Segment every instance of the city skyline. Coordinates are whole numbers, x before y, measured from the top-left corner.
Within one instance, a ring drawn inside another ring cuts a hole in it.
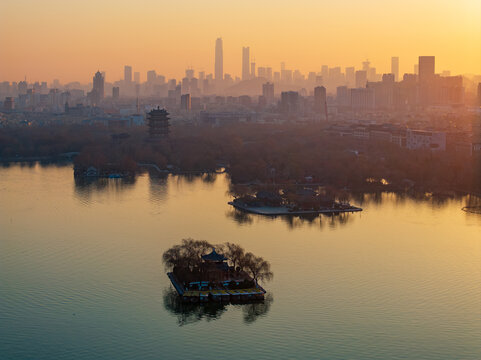
[[[479,2],[467,0],[451,4],[429,0],[415,6],[413,0],[395,7],[392,2],[383,3],[373,0],[362,6],[350,0],[340,5],[315,3],[304,1],[296,7],[269,1],[259,4],[248,1],[241,5],[229,5],[211,0],[201,5],[191,1],[182,13],[176,12],[173,6],[144,0],[143,6],[134,6],[129,0],[113,8],[113,2],[107,1],[98,4],[87,1],[81,6],[48,0],[42,6],[30,1],[5,1],[0,6],[0,32],[10,36],[0,38],[2,57],[0,61],[0,79],[7,81],[18,81],[26,77],[32,81],[58,78],[62,83],[76,80],[84,82],[91,78],[92,69],[101,69],[107,73],[107,80],[121,78],[124,64],[130,64],[142,74],[154,68],[168,77],[179,78],[186,68],[191,66],[207,73],[214,73],[214,40],[221,36],[223,40],[223,72],[241,77],[242,59],[242,47],[249,46],[251,59],[256,59],[256,66],[278,68],[282,61],[290,68],[302,71],[319,70],[324,65],[346,67],[356,65],[367,59],[378,65],[378,72],[390,73],[392,55],[400,57],[400,74],[411,72],[418,55],[435,54],[440,61],[436,64],[439,71],[450,70],[455,74],[481,73],[481,50],[478,45],[481,39],[481,28],[478,20],[481,9]],[[162,12],[162,22],[156,17]],[[296,22],[296,27],[285,25]],[[53,5],[55,11],[47,12]],[[23,28],[36,29],[27,32]]]

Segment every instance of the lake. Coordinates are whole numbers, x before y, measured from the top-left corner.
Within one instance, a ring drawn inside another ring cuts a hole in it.
[[[12,165],[0,169],[0,359],[383,359],[481,359],[481,216],[462,211],[466,198],[437,201],[428,197],[414,199],[393,194],[367,195],[351,201],[365,211],[338,216],[323,216],[312,219],[269,218],[240,213],[226,203],[232,199],[228,192],[229,180],[225,174],[197,177],[170,176],[163,178],[141,175],[131,182],[120,179],[101,179],[93,182],[75,181],[71,165],[29,166]],[[265,285],[268,297],[264,304],[188,306],[182,307],[176,302],[162,262],[162,252],[187,237],[208,240],[213,243],[234,242],[271,262],[274,279]]]

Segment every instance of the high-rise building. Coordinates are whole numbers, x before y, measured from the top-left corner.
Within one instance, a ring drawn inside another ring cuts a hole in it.
[[[118,100],[119,98],[120,93],[120,89],[117,85],[117,87],[113,87],[112,90],[112,97],[114,100]]]
[[[93,78],[92,101],[93,100],[97,106],[104,97],[104,78],[100,72],[101,71],[97,71]]]
[[[366,86],[367,80],[367,71],[363,70],[360,70],[355,72],[355,84],[356,88],[363,88]]]
[[[181,110],[190,111],[191,109],[191,98],[190,94],[185,94],[181,96],[181,100],[180,107],[181,105]]]
[[[218,81],[222,81],[223,79],[223,43],[222,38],[218,38],[216,41],[215,48],[215,80]]]
[[[273,77],[272,67],[271,69],[271,67],[267,67],[266,70],[266,76],[268,81],[272,81]]]
[[[341,106],[345,107],[350,105],[350,101],[349,94],[350,96],[349,88],[346,86],[340,86],[336,88],[336,101],[339,106]]]
[[[250,48],[248,47],[243,47],[242,50],[242,80],[248,80],[250,77],[250,72],[249,68],[250,62]]]
[[[399,57],[392,57],[391,60],[391,72],[394,76],[396,82],[399,81]]]
[[[257,72],[258,77],[262,77],[266,78],[266,68],[264,67],[258,67]]]
[[[124,66],[124,81],[128,83],[131,83],[132,81],[132,68],[133,67],[125,65],[127,66]]]
[[[147,72],[147,82],[149,83],[153,83],[155,82],[157,77],[156,72],[155,70],[151,70]]]
[[[134,72],[134,81],[136,84],[140,84],[140,72]]]
[[[356,82],[355,73],[355,67],[346,67],[345,70],[345,79],[348,87],[354,87]]]
[[[269,82],[266,83],[262,85],[262,94],[267,104],[274,102],[274,84]]]
[[[370,67],[370,62],[371,61],[367,60],[363,62],[362,63],[362,70],[368,72]]]
[[[326,65],[322,65],[321,70],[321,75],[323,79],[324,82],[327,83],[329,79],[329,67]]]
[[[9,111],[10,111],[14,110],[15,106],[14,99],[13,97],[6,97],[4,101],[3,106],[4,110]]]
[[[256,78],[256,64],[255,62],[251,62],[251,67],[250,76],[252,79]]]
[[[326,121],[327,119],[327,97],[326,88],[323,86],[319,86],[314,88],[314,111],[322,116]]]
[[[195,71],[193,70],[195,69],[189,68],[185,70],[186,78],[190,79],[194,78]]]
[[[434,79],[435,71],[435,57],[433,56],[419,56],[418,70],[419,72],[419,81],[420,83],[424,83],[432,81]]]
[[[289,114],[295,114],[298,112],[299,108],[299,93],[294,91],[288,91],[286,92],[282,92],[281,95],[280,109],[282,113]]]

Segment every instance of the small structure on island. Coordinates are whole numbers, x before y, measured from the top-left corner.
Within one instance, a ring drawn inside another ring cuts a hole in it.
[[[217,282],[222,281],[229,280],[229,267],[227,263],[227,258],[223,255],[216,252],[214,247],[211,253],[202,256],[203,263],[202,264],[202,271],[207,281],[215,281]]]
[[[245,253],[243,248],[236,244],[228,243],[220,245],[228,255],[229,259],[224,254],[218,253],[213,245],[203,240],[184,239],[181,245],[176,245],[164,252],[163,260],[169,270],[167,274],[182,301],[192,303],[210,301],[235,302],[262,301],[266,292],[257,280],[269,280],[273,277],[269,263],[262,258],[250,253]]]
[[[170,118],[168,117],[169,113],[164,109],[157,107],[157,109],[152,109],[147,115],[147,124],[149,128],[149,133],[150,139],[156,139],[168,137],[170,130],[170,124],[169,122]]]

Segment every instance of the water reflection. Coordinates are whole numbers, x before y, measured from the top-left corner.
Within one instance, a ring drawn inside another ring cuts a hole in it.
[[[164,290],[163,299],[165,309],[177,317],[177,325],[182,326],[192,324],[202,320],[209,321],[218,319],[230,308],[241,308],[244,322],[247,323],[254,323],[257,319],[267,315],[273,302],[273,295],[268,293],[263,301],[259,301],[243,304],[232,304],[216,302],[196,303],[184,303],[178,295],[175,290],[170,287]]]
[[[149,173],[149,188],[150,200],[156,203],[165,201],[168,197],[168,186],[167,188],[169,174],[160,174],[154,175],[156,174]]]
[[[287,225],[289,229],[293,229],[305,227],[318,227],[322,229],[326,227],[335,228],[339,226],[343,226],[353,221],[356,217],[360,216],[359,213],[355,214],[348,213],[330,214],[323,214],[301,215],[291,216],[287,215],[273,216],[269,216],[252,214],[233,208],[232,208],[225,212],[227,218],[229,218],[240,225],[250,225],[254,223],[254,219],[261,221],[282,221]]]
[[[112,193],[121,193],[127,190],[133,189],[136,182],[136,177],[114,178],[100,178],[78,177],[74,177],[74,192],[76,197],[84,203],[86,204],[90,203],[92,196],[101,192]]]
[[[393,202],[400,205],[404,204],[408,201],[414,201],[420,203],[430,203],[437,208],[441,208],[457,202],[461,202],[474,197],[453,192],[445,193],[434,193],[414,191],[408,192],[369,192],[351,193],[350,196],[352,200],[355,204],[359,204],[359,206],[374,205],[381,205],[384,201]]]

